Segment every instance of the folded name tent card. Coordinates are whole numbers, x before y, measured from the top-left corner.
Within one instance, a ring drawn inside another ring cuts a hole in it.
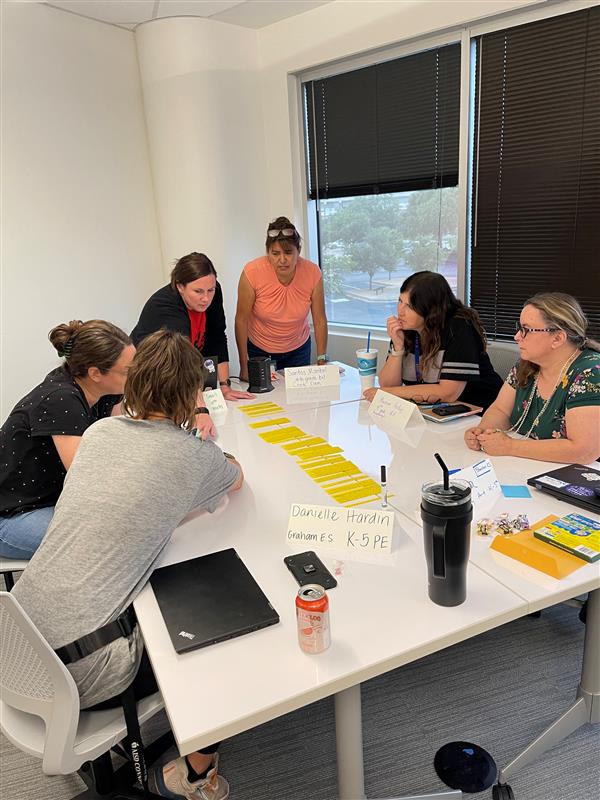
[[[394,431],[401,431],[409,425],[420,426],[425,426],[423,418],[417,406],[413,403],[380,389],[376,393],[369,407],[368,413],[375,422],[383,423],[388,430]]]
[[[474,506],[492,502],[502,495],[502,489],[491,462],[489,459],[483,459],[470,466],[453,473],[452,477],[467,481],[471,487],[472,495],[472,502]]]
[[[293,545],[311,545],[349,551],[387,554],[391,553],[394,522],[394,511],[375,508],[347,508],[339,506],[327,506],[292,503],[286,536],[286,543]]]
[[[223,395],[221,389],[210,389],[203,392],[203,398],[206,406],[212,416],[219,417],[226,417],[228,410],[227,405]]]
[[[299,367],[289,367],[284,369],[286,389],[298,389],[339,386],[340,379],[340,375],[338,366],[334,364],[327,364],[322,366],[314,365]]]

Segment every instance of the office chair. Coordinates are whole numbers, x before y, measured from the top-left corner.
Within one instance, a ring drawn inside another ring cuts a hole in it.
[[[10,592],[14,586],[14,578],[13,573],[23,571],[28,564],[28,560],[15,559],[3,557],[0,557],[0,572],[4,578],[6,590]]]
[[[115,771],[110,754],[111,749],[127,759],[127,754],[118,745],[127,735],[122,708],[98,711],[80,711],[78,690],[71,675],[13,596],[7,592],[0,592],[0,728],[12,744],[21,750],[42,760],[42,771],[48,775],[64,775],[77,772],[88,788],[77,796],[76,800],[136,800],[145,797],[141,788],[131,788],[135,782],[133,767],[129,760]],[[139,702],[137,707],[140,724],[149,719],[163,708],[162,698],[158,692]],[[149,765],[174,742],[170,731],[146,748],[146,760]]]

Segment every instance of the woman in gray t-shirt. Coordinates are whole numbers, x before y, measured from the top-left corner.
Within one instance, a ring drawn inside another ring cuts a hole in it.
[[[203,379],[202,355],[180,334],[163,330],[144,339],[130,367],[125,388],[125,416],[102,419],[86,431],[67,477],[46,537],[12,592],[52,647],[58,649],[113,621],[130,605],[147,582],[174,529],[193,508],[213,511],[224,493],[240,488],[243,478],[240,466],[210,441],[204,441],[191,433],[197,394]],[[137,626],[129,637],[121,637],[68,666],[79,689],[81,708],[120,704],[119,696],[131,683],[140,697],[157,690],[147,657],[142,659],[143,647]],[[216,774],[216,752],[214,747],[170,763],[150,776],[152,790],[158,794],[185,798],[199,787],[213,800],[223,800],[229,795],[226,781]]]

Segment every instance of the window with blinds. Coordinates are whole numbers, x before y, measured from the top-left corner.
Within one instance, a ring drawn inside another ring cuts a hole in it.
[[[458,174],[460,111],[460,44],[450,44],[303,84],[305,136],[309,213],[314,215],[320,264],[323,274],[328,322],[385,329],[386,319],[397,311],[399,289],[407,276],[420,269],[434,269],[444,275],[453,289],[457,290]]]
[[[307,160],[307,179],[310,199],[326,199],[456,186],[458,181],[460,79],[460,44],[446,46],[303,84],[306,124]]]
[[[600,339],[600,6],[485,35],[476,41],[476,67],[471,235],[470,302],[478,311],[490,338],[512,339],[515,322],[526,298],[539,291],[564,291],[577,297],[589,318],[591,335]]]

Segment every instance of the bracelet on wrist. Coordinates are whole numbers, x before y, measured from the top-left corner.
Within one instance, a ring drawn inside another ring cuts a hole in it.
[[[194,412],[196,415],[199,414],[208,414],[210,413],[207,407],[196,407]]]
[[[402,357],[404,354],[404,349],[398,350],[397,351],[393,344],[392,345],[388,353],[389,356],[394,357]]]

